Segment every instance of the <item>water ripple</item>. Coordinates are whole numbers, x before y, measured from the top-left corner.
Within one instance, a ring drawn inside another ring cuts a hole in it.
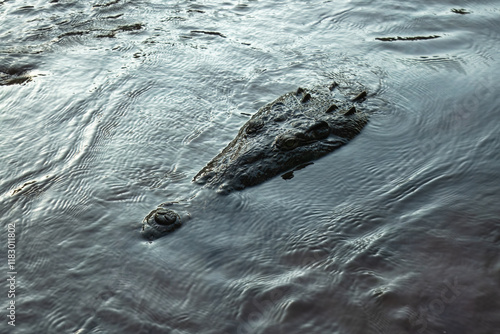
[[[303,2],[179,2],[112,0],[77,2],[56,0],[31,3],[0,1],[0,117],[2,122],[0,196],[0,210],[5,223],[16,223],[19,281],[16,309],[26,332],[64,333],[223,333],[444,332],[490,333],[498,327],[499,236],[497,202],[499,170],[499,105],[496,54],[499,36],[498,10],[493,1],[451,3]],[[297,172],[291,181],[276,177],[258,186],[224,196],[190,183],[193,175],[230,142],[246,120],[266,103],[299,86],[325,85],[337,80],[347,97],[366,90],[369,97],[359,106],[370,112],[370,120],[359,136],[340,149]],[[160,202],[180,200],[173,208],[189,213],[191,219],[174,233],[151,243],[140,238],[141,219]],[[451,9],[463,7],[469,14],[460,15]]]

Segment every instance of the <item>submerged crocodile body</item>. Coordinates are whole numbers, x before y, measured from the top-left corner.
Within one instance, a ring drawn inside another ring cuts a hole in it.
[[[291,170],[323,156],[342,146],[359,134],[368,121],[368,115],[357,106],[368,96],[365,90],[350,97],[346,96],[338,88],[335,82],[330,87],[310,89],[299,88],[278,98],[274,101],[264,106],[243,125],[234,139],[226,148],[209,162],[192,180],[197,183],[224,193],[259,184],[275,176]],[[142,233],[147,239],[157,238],[173,230],[181,225],[181,216],[163,204],[144,218]]]

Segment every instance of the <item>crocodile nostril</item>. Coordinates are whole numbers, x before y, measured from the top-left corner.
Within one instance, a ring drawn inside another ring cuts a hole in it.
[[[154,218],[157,224],[158,223],[160,225],[170,225],[176,222],[176,218],[174,215],[162,214],[156,213]]]

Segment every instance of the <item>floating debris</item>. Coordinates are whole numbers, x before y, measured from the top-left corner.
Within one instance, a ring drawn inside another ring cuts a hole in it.
[[[0,86],[4,86],[20,84],[26,83],[32,81],[33,76],[27,73],[33,68],[30,66],[11,66],[13,67],[0,68]]]
[[[96,8],[97,7],[106,7],[111,6],[120,2],[120,0],[115,0],[108,3],[98,4],[93,5],[92,7]]]
[[[214,35],[219,36],[225,38],[227,37],[221,33],[217,32],[209,31],[196,30],[192,30],[191,33],[198,33],[210,35]]]
[[[399,41],[397,40],[404,41],[411,41],[420,40],[435,39],[440,37],[442,36],[437,35],[433,35],[431,36],[424,36],[404,37],[399,37],[401,36],[393,37],[385,37],[375,38],[376,40],[385,41]]]
[[[144,28],[144,24],[140,23],[135,23],[137,24],[126,25],[117,27],[117,28],[110,31],[106,34],[97,35],[96,37],[101,38],[114,38],[118,32],[133,31],[140,30]]]
[[[119,14],[105,17],[105,19],[115,19],[120,17],[124,15],[123,13],[121,14]]]
[[[451,12],[458,14],[462,14],[463,15],[472,13],[463,8],[457,9],[458,8],[453,8],[452,7]]]
[[[116,29],[113,30],[117,32],[120,31],[130,31],[139,30],[143,28],[145,26],[141,23],[137,23],[135,24],[120,26]]]
[[[90,31],[72,31],[74,32],[69,32],[59,35],[58,38],[61,38],[71,36],[80,36],[85,35],[90,33]]]

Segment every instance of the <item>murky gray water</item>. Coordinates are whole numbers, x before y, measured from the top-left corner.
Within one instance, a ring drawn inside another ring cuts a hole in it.
[[[0,1],[0,194],[2,259],[0,267],[2,280],[0,333],[478,333],[499,333],[500,323],[500,156],[500,115],[499,78],[500,7],[496,1],[423,2],[327,1],[176,1],[11,1]],[[348,145],[302,170],[287,182],[278,176],[262,185],[224,196],[204,190],[188,205],[192,218],[179,231],[149,244],[139,234],[142,218],[160,202],[185,199],[198,190],[190,179],[233,138],[242,124],[264,104],[297,87],[329,83],[336,78],[362,83],[381,105],[361,134]],[[15,224],[15,262],[8,266],[9,224]],[[15,301],[15,327],[9,324],[10,302]],[[10,271],[15,271],[15,285],[9,284]]]

